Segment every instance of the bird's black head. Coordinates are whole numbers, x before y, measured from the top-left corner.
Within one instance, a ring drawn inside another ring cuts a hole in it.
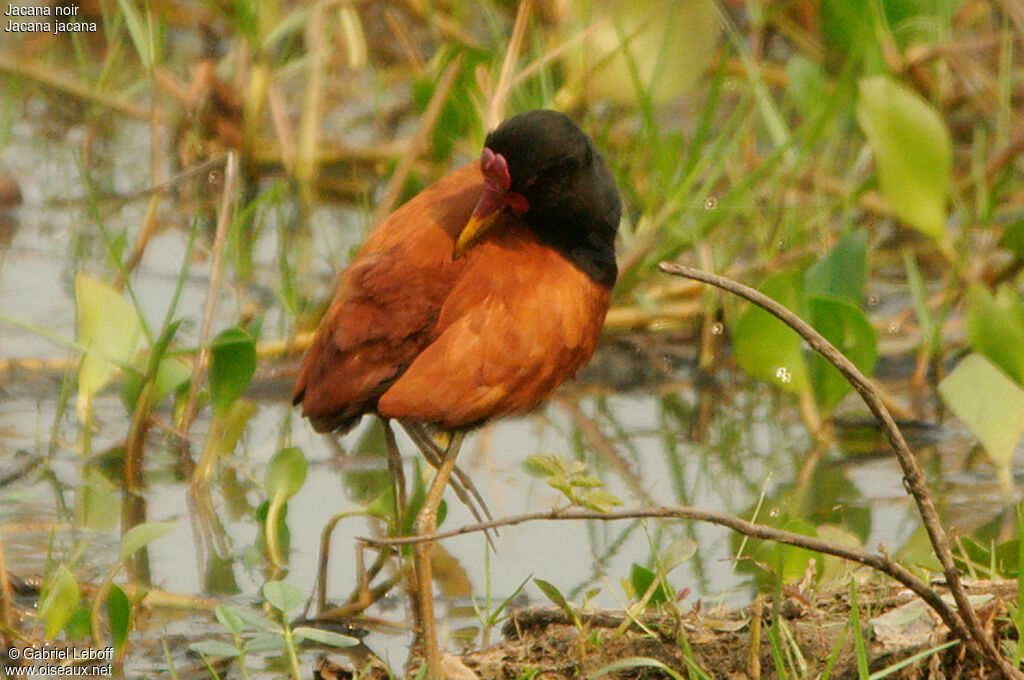
[[[621,213],[620,201],[614,179],[590,138],[564,114],[548,110],[535,110],[509,118],[487,136],[481,162],[485,180],[485,190],[473,217],[482,223],[505,208],[521,216],[542,241],[555,248],[591,278],[604,286],[612,287],[617,275],[614,244]]]

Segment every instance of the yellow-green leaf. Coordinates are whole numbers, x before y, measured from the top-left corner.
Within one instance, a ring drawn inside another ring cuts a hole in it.
[[[734,346],[738,364],[745,371],[756,378],[770,382],[783,389],[799,394],[809,390],[810,380],[802,349],[802,341],[799,335],[784,323],[760,307],[751,304],[740,316],[733,330]],[[796,313],[800,312],[801,307],[802,283],[800,273],[793,271],[785,271],[768,276],[759,287],[760,291]]]
[[[860,80],[856,115],[875,155],[880,188],[886,200],[900,219],[936,240],[943,238],[951,170],[951,142],[949,133],[937,111],[916,93],[887,76],[879,75]]]
[[[149,522],[137,525],[125,533],[122,539],[119,554],[119,560],[123,562],[140,549],[172,531],[175,523],[171,521],[162,522]]]
[[[221,332],[211,343],[210,389],[213,408],[216,413],[222,413],[237,399],[244,393],[250,382],[255,371],[257,360],[254,340],[244,329],[233,327]]]
[[[969,427],[982,443],[987,454],[996,468],[1003,491],[1008,493],[1012,487],[1010,468],[1014,452],[1024,433],[1024,391],[1002,371],[981,354],[975,353],[963,359],[939,385],[939,393],[952,412]]]
[[[79,587],[74,576],[62,563],[56,571],[53,581],[47,590],[46,595],[39,608],[38,616],[45,621],[45,633],[48,638],[54,638],[66,624],[78,603],[80,595]]]
[[[140,322],[135,309],[122,295],[111,287],[86,274],[79,274],[75,281],[76,304],[78,320],[78,341],[89,350],[83,358],[79,374],[77,409],[79,420],[85,423],[93,396],[106,385],[119,369],[111,360],[125,363],[131,359],[137,348],[140,332]]]
[[[984,355],[1002,370],[1019,385],[1024,386],[1024,300],[1007,284],[1000,285],[994,297],[982,283],[975,283],[970,287],[966,317],[967,339],[972,349]]]

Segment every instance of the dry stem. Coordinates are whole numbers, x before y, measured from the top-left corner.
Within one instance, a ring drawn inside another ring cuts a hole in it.
[[[391,212],[399,197],[413,163],[426,143],[427,135],[432,130],[462,65],[462,60],[459,56],[449,64],[438,83],[417,128],[413,138],[401,159],[387,186],[375,212],[372,224],[380,224]]]
[[[224,182],[224,188],[219,209],[213,248],[210,277],[199,341],[201,349],[194,365],[188,396],[180,430],[187,435],[197,412],[196,402],[198,397],[200,380],[209,357],[209,338],[218,299],[222,266],[222,259],[228,228],[231,222],[231,212],[239,171],[239,157],[236,151],[230,151],[227,157]]]

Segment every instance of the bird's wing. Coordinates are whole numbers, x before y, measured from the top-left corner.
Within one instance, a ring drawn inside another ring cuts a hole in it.
[[[473,425],[491,417],[529,410],[578,369],[592,355],[609,305],[610,291],[597,284],[553,250],[540,243],[525,227],[509,228],[494,227],[495,236],[474,246],[467,255],[468,263],[445,302],[438,321],[439,336],[428,345],[379,399],[378,410],[384,416],[451,427]]]
[[[439,180],[406,203],[373,231],[342,275],[339,288],[300,367],[293,395],[318,432],[344,428],[364,413],[373,410],[379,397],[415,358],[418,353],[436,337],[438,316],[465,262],[452,260],[454,240],[468,219],[483,186],[478,164],[472,163]]]

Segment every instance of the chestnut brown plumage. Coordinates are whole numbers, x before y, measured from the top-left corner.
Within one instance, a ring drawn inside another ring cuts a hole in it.
[[[510,118],[487,136],[481,158],[435,182],[388,217],[369,236],[342,275],[339,288],[300,367],[293,398],[317,431],[348,430],[366,413],[395,419],[414,428],[410,434],[429,460],[440,459],[434,481],[413,527],[417,535],[433,534],[438,505],[455,461],[462,432],[488,419],[533,408],[592,356],[602,326],[617,273],[613,246],[620,216],[620,202],[613,178],[590,139],[565,115],[540,109]],[[440,680],[440,661],[434,620],[428,544],[419,543],[414,552],[421,629],[429,680]],[[441,457],[417,426],[427,424],[454,432]]]
[[[340,286],[301,365],[293,397],[318,431],[347,430],[366,412],[415,423],[430,423],[451,429],[476,425],[491,417],[527,410],[537,404],[591,357],[609,304],[610,289],[615,280],[614,239],[621,211],[613,179],[590,140],[563,114],[541,110],[512,117],[487,137],[483,161],[469,164],[440,179],[397,210],[372,232],[341,277]],[[453,255],[461,234],[476,217],[491,221],[458,259]]]

